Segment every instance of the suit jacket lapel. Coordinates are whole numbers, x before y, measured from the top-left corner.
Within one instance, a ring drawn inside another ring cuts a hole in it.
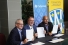
[[[29,25],[27,23],[27,28],[30,29]]]
[[[16,29],[20,40],[20,36],[17,28]]]

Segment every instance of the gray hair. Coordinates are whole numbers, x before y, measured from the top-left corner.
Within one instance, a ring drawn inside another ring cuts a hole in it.
[[[15,24],[17,24],[19,20],[23,21],[23,19],[17,19],[15,22]]]

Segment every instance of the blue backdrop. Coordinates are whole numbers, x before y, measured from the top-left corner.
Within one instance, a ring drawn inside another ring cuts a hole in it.
[[[47,0],[33,0],[33,7],[34,15],[35,23],[36,27],[42,20],[42,18],[45,14],[47,17],[47,11],[48,13],[47,8]]]

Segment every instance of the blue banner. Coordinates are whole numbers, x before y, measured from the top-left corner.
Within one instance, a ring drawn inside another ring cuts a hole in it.
[[[38,26],[38,24],[42,22],[42,18],[43,16],[47,16],[47,0],[33,0],[33,9],[34,13],[35,25]]]

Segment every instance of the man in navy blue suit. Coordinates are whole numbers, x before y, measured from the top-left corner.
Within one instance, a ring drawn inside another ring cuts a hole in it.
[[[23,20],[21,19],[17,19],[15,23],[15,26],[11,31],[7,41],[7,45],[22,45],[27,43],[28,42],[26,38],[25,40],[25,37],[23,33]]]
[[[34,24],[34,17],[33,16],[29,16],[27,22],[28,23],[24,26],[25,34],[26,36],[26,30],[28,29],[32,29],[34,32],[34,37],[37,37],[37,29],[35,25]],[[33,37],[32,42],[34,39]]]

